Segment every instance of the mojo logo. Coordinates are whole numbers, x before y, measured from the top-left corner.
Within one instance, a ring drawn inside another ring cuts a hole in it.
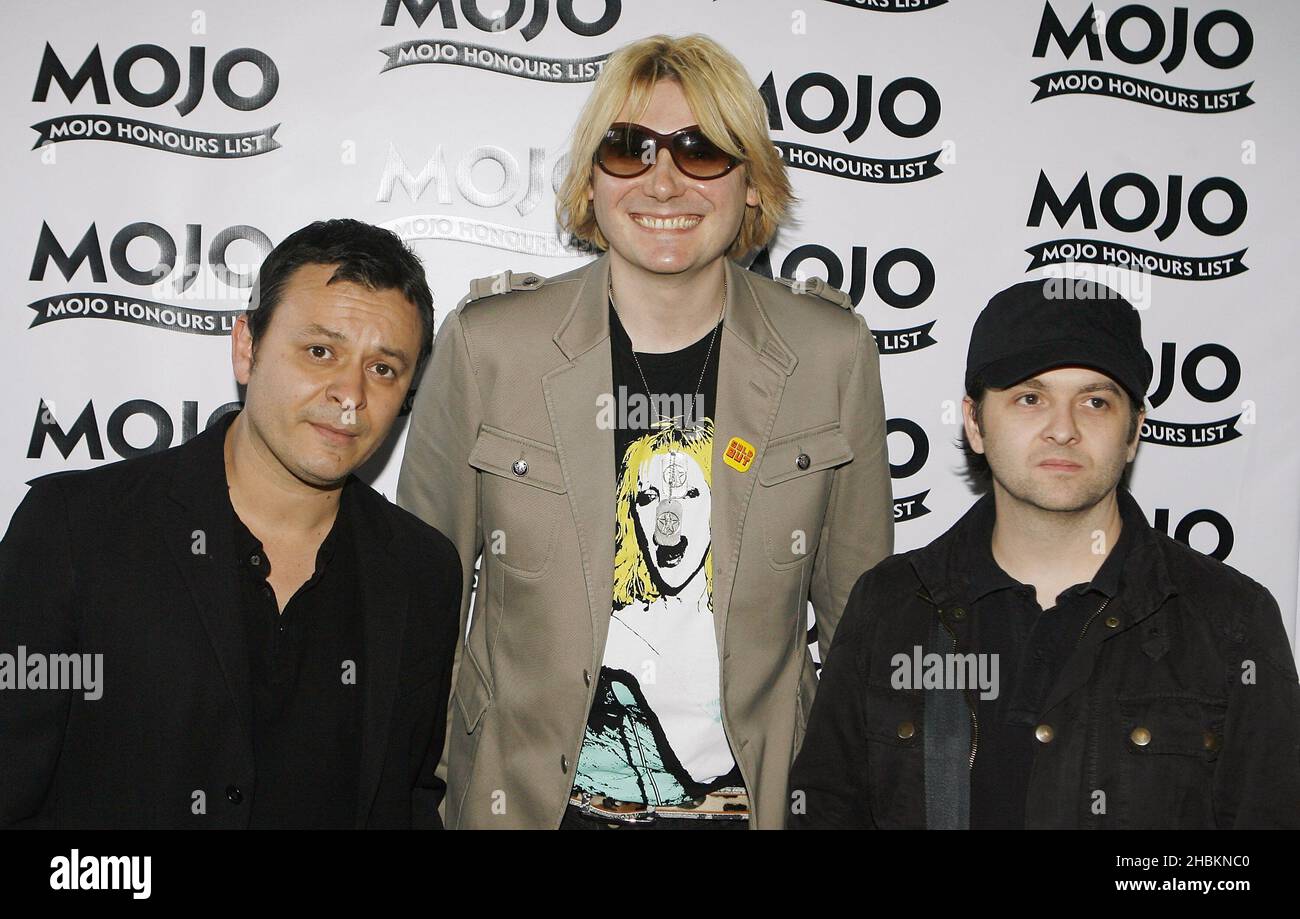
[[[868,274],[877,299],[897,309],[911,309],[925,302],[933,291],[935,284],[935,269],[929,258],[917,249],[901,247],[888,251],[878,258],[872,271],[868,272],[867,246],[853,246],[851,250],[848,292],[855,306],[859,305],[866,290]],[[795,247],[787,254],[780,267],[780,277],[797,281],[806,280],[810,275],[801,268],[810,260],[824,266],[824,278],[830,286],[844,289],[845,267],[839,256],[828,247],[817,244],[806,244]],[[937,341],[930,335],[935,320],[918,326],[891,330],[872,330],[880,354],[906,353],[928,347]],[[751,271],[769,278],[773,278],[770,251],[764,248],[749,267]],[[895,268],[901,272],[913,271],[918,279],[915,287],[909,291],[900,291],[896,286]]]
[[[163,406],[147,399],[133,399],[113,409],[103,433],[116,456],[124,459],[161,451],[171,447],[177,424]],[[41,459],[47,441],[51,441],[64,459],[68,458],[84,440],[90,459],[105,460],[101,429],[93,401],[88,401],[79,414],[64,428],[67,419],[57,417],[63,413],[55,403],[40,400],[27,453],[27,459]],[[199,402],[184,401],[181,410],[181,443],[186,442],[199,432]],[[207,416],[202,429],[210,427],[226,414],[240,410],[243,406],[238,401],[220,405]],[[140,423],[131,425],[136,444],[127,438],[127,426],[135,418],[143,419]],[[147,441],[139,445],[142,425]]]
[[[1106,181],[1095,203],[1090,175],[1086,171],[1063,199],[1045,172],[1040,170],[1026,226],[1039,227],[1047,210],[1062,230],[1077,213],[1085,229],[1098,230],[1098,209],[1107,226],[1122,233],[1137,233],[1154,228],[1156,239],[1165,240],[1179,227],[1184,210],[1185,177],[1171,174],[1165,181],[1164,197],[1155,181],[1140,173],[1121,173]],[[1064,238],[1038,243],[1025,250],[1032,258],[1026,271],[1067,262],[1083,262],[1141,271],[1160,277],[1183,280],[1202,281],[1231,277],[1249,269],[1242,263],[1246,248],[1220,256],[1199,257],[1172,255],[1118,243],[1080,238]],[[1242,227],[1249,207],[1244,190],[1231,179],[1215,176],[1196,181],[1186,193],[1185,212],[1194,229],[1209,237],[1227,236]],[[1132,201],[1140,200],[1140,208],[1133,212]],[[1121,207],[1121,195],[1127,200]]]
[[[564,83],[591,82],[598,76],[608,55],[580,58],[553,58],[504,51],[463,41],[412,39],[381,49],[387,58],[381,72],[414,64],[450,64],[501,73],[545,82]],[[593,37],[605,34],[618,22],[622,11],[622,0],[604,0],[595,19],[582,19],[575,10],[575,0],[557,0],[554,11],[562,25],[571,32],[582,37]],[[421,27],[435,9],[439,10],[441,27],[450,31],[459,29],[454,0],[386,0],[380,25],[392,27],[397,24],[399,10],[404,8],[417,28]],[[460,0],[461,14],[470,26],[486,33],[500,33],[512,29],[523,21],[527,5],[525,0],[507,0],[506,9],[487,16],[480,9],[477,0]],[[535,39],[547,24],[551,6],[549,0],[533,0],[532,15],[519,31],[526,42]]]
[[[413,174],[395,145],[390,144],[376,199],[380,202],[390,202],[399,184],[413,203],[420,200],[431,187],[439,205],[454,203],[453,186],[463,201],[478,208],[495,208],[511,203],[518,217],[526,217],[536,211],[543,200],[552,201],[568,169],[568,154],[563,153],[548,167],[545,147],[529,147],[525,169],[515,155],[501,146],[486,144],[473,147],[462,155],[451,170],[442,144],[438,144],[418,174]],[[457,215],[426,213],[396,218],[380,224],[408,241],[418,239],[448,239],[520,253],[552,257],[572,257],[585,254],[586,249],[556,235],[553,225],[534,230]],[[495,168],[502,178],[496,188],[483,188],[475,174],[481,163]]]
[[[923,428],[915,422],[906,418],[891,418],[886,421],[887,447],[890,451],[890,470],[892,479],[907,478],[919,472],[927,462],[930,450],[929,440]],[[893,499],[894,521],[899,522],[915,519],[931,512],[923,503],[929,493],[928,489],[912,495]],[[892,446],[901,438],[908,442],[908,459],[899,463],[894,463]]]
[[[1035,58],[1045,58],[1052,43],[1067,60],[1083,44],[1091,61],[1103,61],[1102,36],[1112,56],[1126,65],[1144,65],[1160,58],[1161,70],[1169,74],[1188,58],[1189,9],[1175,6],[1168,27],[1162,14],[1143,4],[1127,4],[1106,17],[1090,3],[1071,30],[1066,28],[1050,1],[1045,4],[1033,51]],[[1110,97],[1175,111],[1201,114],[1237,111],[1254,103],[1247,95],[1254,81],[1222,89],[1189,89],[1118,73],[1083,69],[1069,69],[1045,74],[1032,80],[1038,91],[1031,102],[1073,94]],[[1222,9],[1208,12],[1197,21],[1191,35],[1192,52],[1206,65],[1219,70],[1236,68],[1248,58],[1253,47],[1253,30],[1246,19],[1234,11]],[[1222,53],[1211,44],[1212,36],[1219,40],[1230,34],[1231,50]]]
[[[790,83],[783,96],[778,89],[774,73],[769,73],[759,88],[767,108],[770,131],[785,131],[785,118],[797,129],[812,135],[830,134],[842,128],[845,139],[851,144],[861,138],[877,115],[882,129],[898,138],[913,139],[926,135],[937,125],[941,112],[941,99],[932,85],[919,77],[900,77],[886,84],[873,99],[873,76],[857,74],[852,94],[837,77],[823,72],[804,73]],[[937,161],[943,150],[904,159],[888,159],[860,156],[777,139],[773,144],[787,166],[858,181],[889,184],[916,182],[942,173]],[[904,116],[905,100],[919,100],[920,112],[908,121]],[[829,95],[830,111],[821,117],[811,114],[809,110],[822,105]],[[809,104],[808,93],[814,93],[815,103]]]
[[[39,134],[33,150],[48,144],[74,140],[110,141],[198,157],[223,159],[253,156],[280,148],[273,136],[280,124],[251,132],[224,133],[176,128],[117,115],[66,114],[31,125]],[[182,83],[181,66],[175,55],[157,44],[133,45],[121,53],[113,65],[113,85],[123,102],[141,108],[156,108],[176,99]],[[250,48],[239,48],[223,53],[212,67],[211,84],[217,99],[227,107],[242,112],[258,110],[274,99],[280,80],[277,64],[264,52]],[[96,105],[112,105],[105,67],[99,45],[95,46],[73,74],[51,45],[46,43],[31,101],[45,104],[55,84],[69,103],[76,101],[89,84]],[[187,54],[188,75],[185,93],[174,106],[182,118],[194,111],[206,93],[208,49],[192,45]],[[257,89],[250,93],[240,93],[232,84],[232,72],[241,65],[255,69],[259,75]],[[157,78],[140,79],[141,62],[151,62],[162,71],[162,83],[155,89],[140,88]]]
[[[142,221],[126,225],[111,238],[107,260],[118,280],[132,286],[151,287],[152,296],[179,297],[184,294],[217,294],[206,285],[193,286],[199,278],[209,279],[236,293],[251,287],[255,279],[255,267],[231,264],[226,253],[238,242],[250,243],[258,265],[272,247],[269,237],[255,227],[244,225],[229,226],[213,235],[205,251],[208,274],[204,276],[204,232],[201,224],[186,224],[182,240],[184,250],[182,262],[176,236],[158,224]],[[242,308],[225,311],[104,291],[81,290],[55,293],[26,304],[36,314],[28,328],[66,319],[99,318],[200,335],[228,335]],[[92,223],[70,250],[43,221],[28,281],[44,282],[52,260],[65,282],[69,282],[88,263],[92,282],[107,285],[108,274],[97,224]],[[129,259],[128,251],[136,240],[149,240],[158,250],[152,264],[140,268]]]
[[[1206,524],[1214,530],[1216,538],[1212,549],[1197,549],[1205,554],[1220,561],[1225,561],[1232,550],[1235,539],[1233,528],[1227,518],[1217,511],[1205,507],[1188,512],[1175,524],[1173,538],[1185,545],[1194,548],[1191,541],[1192,534],[1196,527]],[[1167,535],[1169,534],[1170,508],[1157,508],[1154,512],[1153,528]],[[1199,534],[1205,531],[1203,526],[1198,533],[1198,543],[1204,545]]]
[[[1173,392],[1176,378],[1181,381],[1182,387],[1191,397],[1202,403],[1212,404],[1225,401],[1237,391],[1241,378],[1241,365],[1235,354],[1223,344],[1209,343],[1199,345],[1186,354],[1179,369],[1176,342],[1162,342],[1155,389],[1147,397],[1153,410],[1163,405]],[[1225,443],[1243,435],[1236,427],[1237,423],[1253,424],[1255,420],[1255,404],[1251,399],[1241,402],[1242,412],[1222,420],[1196,423],[1165,422],[1147,418],[1143,423],[1140,440],[1150,443],[1183,447],[1199,447]],[[1216,362],[1222,367],[1223,379],[1217,383],[1202,383],[1201,370],[1206,361]]]

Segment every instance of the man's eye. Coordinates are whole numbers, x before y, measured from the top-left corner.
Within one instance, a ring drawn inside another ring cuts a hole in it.
[[[1021,401],[1022,400],[1033,400],[1025,403],[1026,404],[1037,404],[1038,398],[1037,394],[1033,393],[1026,393],[1019,397]]]
[[[396,372],[395,369],[388,365],[382,363],[375,365],[375,368],[381,375],[387,378],[392,378],[396,376]]]
[[[636,498],[636,503],[640,506],[645,506],[658,499],[658,493],[656,489],[651,488],[647,490],[638,492]]]
[[[700,493],[698,489],[693,487],[686,492],[686,497],[691,498],[699,497]]]
[[[309,353],[314,357],[322,359],[329,355],[329,349],[325,346],[317,345],[313,345],[308,348]]]
[[[1091,403],[1099,403],[1093,407],[1101,408],[1108,407],[1109,403],[1104,397],[1090,397],[1088,401]]]

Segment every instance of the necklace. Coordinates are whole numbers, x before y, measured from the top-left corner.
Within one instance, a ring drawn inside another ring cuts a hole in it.
[[[678,461],[675,448],[670,448],[669,462],[664,471],[664,481],[668,489],[668,497],[660,500],[656,506],[654,541],[659,546],[676,546],[681,540],[682,504],[675,496],[675,490],[684,486],[687,480],[687,470]],[[727,279],[724,271],[723,299],[718,322],[714,327],[696,388],[696,395],[702,394],[703,381],[727,303]],[[657,410],[657,404],[637,357],[635,348],[631,348],[633,359],[650,403],[653,423],[657,429],[660,420]],[[621,317],[614,299],[611,277],[609,285],[610,303],[621,323]]]

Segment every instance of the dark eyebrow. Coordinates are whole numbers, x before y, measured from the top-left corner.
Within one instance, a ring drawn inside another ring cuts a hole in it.
[[[1084,385],[1076,392],[1081,393],[1103,391],[1120,395],[1120,391],[1116,385],[1108,379]],[[1023,381],[1009,389],[1027,388],[1042,392],[1047,390],[1046,385],[1036,377]]]
[[[343,342],[348,341],[348,336],[340,331],[325,327],[319,324],[312,324],[300,330],[299,338],[323,337],[335,341]],[[385,356],[396,360],[406,365],[411,363],[409,356],[404,350],[384,346],[380,346],[377,350]]]
[[[336,341],[346,341],[348,336],[337,330],[327,328],[318,324],[313,324],[302,328],[299,332],[299,337],[324,337]]]
[[[410,364],[410,360],[405,351],[384,346],[380,346],[378,350],[382,354],[408,365]]]

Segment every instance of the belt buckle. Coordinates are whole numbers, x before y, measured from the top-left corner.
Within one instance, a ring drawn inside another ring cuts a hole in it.
[[[583,791],[570,798],[570,803],[575,805],[586,816],[630,826],[642,826],[654,823],[657,818],[654,805],[638,805],[642,810],[624,813],[614,810],[609,810],[593,803],[597,797],[588,792]],[[599,798],[605,802],[612,802],[616,804],[627,804],[631,802],[621,802],[603,795]]]

